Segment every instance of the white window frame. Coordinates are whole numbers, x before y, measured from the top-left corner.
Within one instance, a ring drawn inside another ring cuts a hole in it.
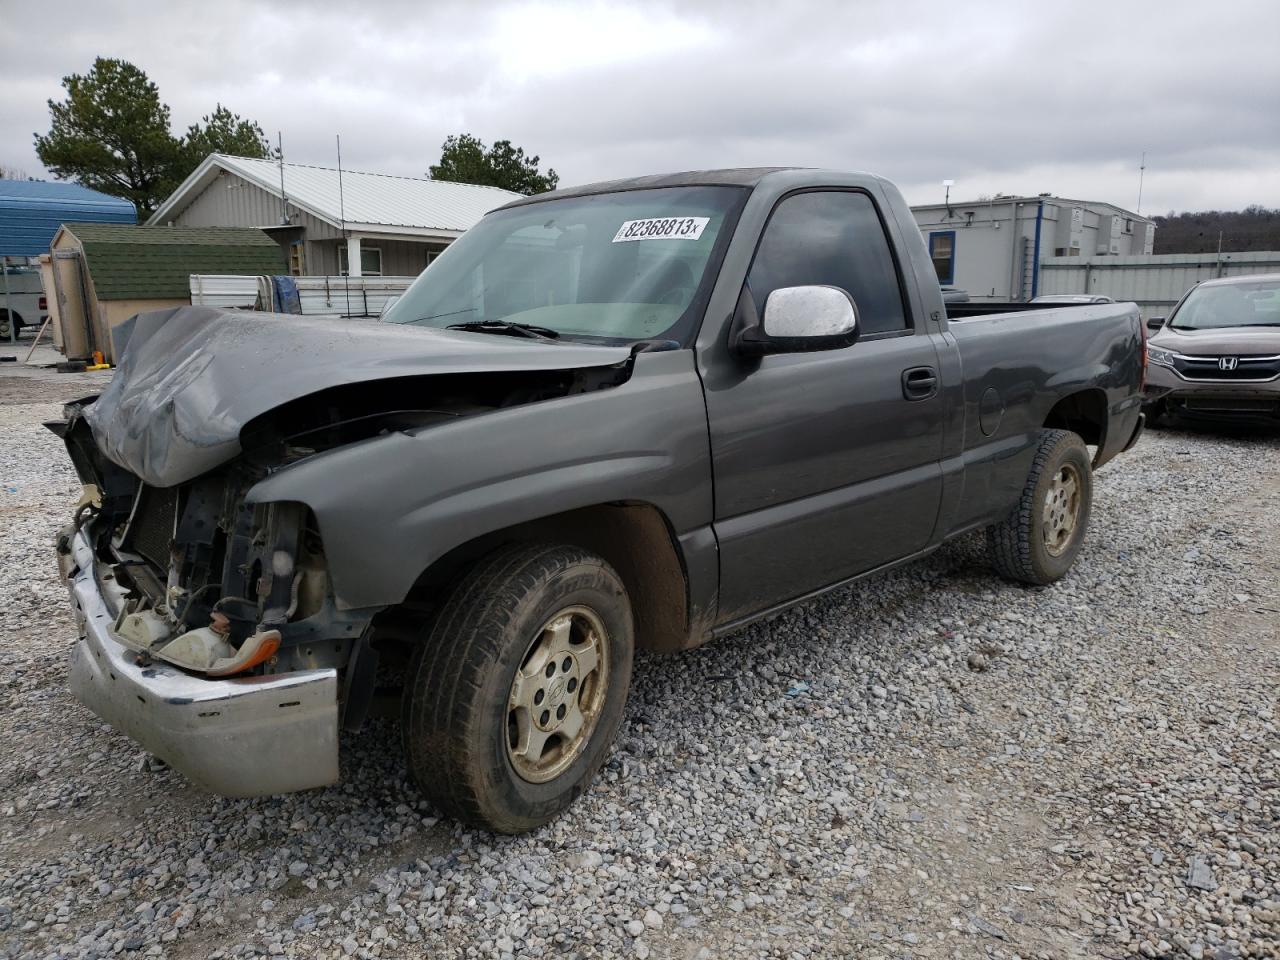
[[[382,276],[382,251],[380,247],[372,246],[361,245],[362,276]],[[338,244],[338,276],[348,276],[348,247],[344,244]],[[365,263],[366,258],[369,253],[376,254],[377,260],[377,271],[368,269]]]

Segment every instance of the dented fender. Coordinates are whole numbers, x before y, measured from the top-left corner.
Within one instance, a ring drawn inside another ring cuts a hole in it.
[[[295,501],[308,505],[317,518],[338,606],[345,609],[400,603],[423,571],[451,550],[482,535],[577,508],[619,501],[647,502],[662,511],[677,536],[710,524],[713,510],[710,459],[703,398],[691,350],[636,354],[631,378],[617,387],[507,408],[410,431],[392,432],[327,451],[282,468],[249,490],[248,502]],[[690,584],[691,594],[714,593],[716,584]],[[686,557],[686,569],[708,569]],[[714,550],[711,538],[692,538]]]

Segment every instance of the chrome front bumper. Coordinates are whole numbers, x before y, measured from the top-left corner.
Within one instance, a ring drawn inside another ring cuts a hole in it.
[[[206,791],[232,797],[271,795],[332,784],[338,780],[338,673],[332,668],[229,680],[206,680],[157,661],[138,666],[139,655],[118,642],[111,629],[115,616],[95,574],[93,551],[82,533],[70,538],[70,552],[59,559],[82,636],[72,655],[70,686],[74,695],[98,715]]]

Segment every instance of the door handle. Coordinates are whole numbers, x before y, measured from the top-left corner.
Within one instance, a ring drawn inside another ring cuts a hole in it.
[[[909,368],[903,372],[901,378],[903,394],[906,399],[914,401],[929,399],[937,394],[938,388],[938,377],[935,369],[927,366]]]

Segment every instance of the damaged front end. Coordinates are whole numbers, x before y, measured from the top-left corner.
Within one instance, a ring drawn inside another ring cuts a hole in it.
[[[338,610],[329,581],[324,546],[309,508],[294,502],[247,504],[244,496],[266,471],[244,456],[191,481],[164,488],[148,485],[101,454],[84,419],[83,402],[67,406],[64,420],[48,424],[64,440],[85,491],[72,522],[58,537],[57,552],[83,637],[72,660],[71,689],[82,702],[201,787],[228,796],[266,795],[331,784],[338,779],[338,735],[353,652],[377,610]]]
[[[336,782],[338,729],[357,730],[374,705],[380,657],[403,652],[391,635],[401,619],[414,628],[422,614],[403,601],[424,565],[383,550],[380,558],[408,583],[373,597],[361,589],[371,543],[387,530],[353,531],[341,521],[379,511],[344,473],[334,477],[343,488],[318,497],[313,481],[330,475],[323,464],[359,461],[366,475],[402,491],[418,490],[420,477],[386,452],[424,433],[470,418],[617,387],[630,377],[633,354],[628,348],[519,341],[512,338],[190,308],[138,315],[115,330],[120,366],[103,395],[67,405],[63,419],[47,425],[63,439],[86,493],[56,547],[83,637],[72,660],[71,689],[83,703],[206,790],[230,796],[273,794]]]
[[[116,638],[143,660],[158,659],[206,676],[268,675],[325,666],[342,667],[349,659],[351,647],[377,611],[339,611],[328,582],[323,543],[311,512],[300,503],[247,504],[246,494],[268,471],[245,456],[191,481],[165,488],[151,486],[99,454],[82,414],[83,403],[66,408],[67,419],[49,425],[63,437],[86,492],[73,523],[59,538],[59,555],[69,557],[71,537],[79,534],[88,540],[102,578],[112,582],[119,604],[112,626]]]

